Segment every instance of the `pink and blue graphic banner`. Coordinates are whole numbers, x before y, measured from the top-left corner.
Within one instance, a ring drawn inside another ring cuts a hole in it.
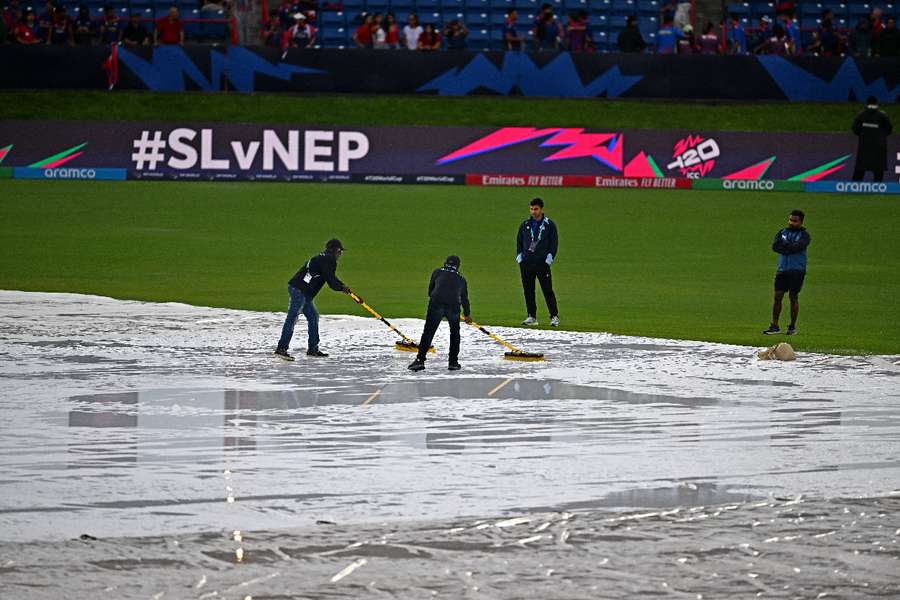
[[[339,127],[213,123],[159,123],[7,121],[0,123],[0,163],[24,176],[46,178],[102,178],[294,181],[355,181],[375,183],[465,183],[493,186],[491,175],[525,177],[525,181],[589,181],[593,178],[680,179],[699,181],[785,181],[800,184],[851,179],[858,142],[852,134],[817,134],[720,132],[694,128],[666,131],[626,130],[596,130],[574,127],[515,127],[481,128],[426,127]],[[900,138],[893,136],[889,142],[885,180],[896,183],[900,177]]]

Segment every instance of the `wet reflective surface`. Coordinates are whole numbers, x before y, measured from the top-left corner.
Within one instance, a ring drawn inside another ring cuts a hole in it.
[[[118,597],[337,597],[370,596],[597,597],[648,594],[814,597],[823,591],[841,598],[900,594],[897,542],[900,534],[900,357],[800,356],[796,363],[758,362],[753,348],[571,332],[496,328],[496,332],[524,349],[547,354],[547,363],[503,362],[503,348],[473,329],[463,328],[462,372],[445,371],[446,328],[440,329],[426,371],[415,375],[404,369],[412,356],[393,350],[393,334],[372,318],[326,317],[321,322],[323,346],[333,356],[317,360],[301,355],[305,324],[298,322],[295,363],[280,362],[269,355],[284,315],[130,302],[74,295],[0,292],[0,535],[0,576],[22,597],[60,597],[62,572],[72,593],[87,594],[112,586]],[[416,338],[422,321],[391,320]],[[48,559],[55,565],[54,577],[39,575]]]

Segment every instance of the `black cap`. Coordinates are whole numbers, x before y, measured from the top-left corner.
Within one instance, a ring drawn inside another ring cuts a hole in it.
[[[326,251],[346,250],[345,249],[339,239],[330,239],[325,246]]]
[[[449,255],[445,261],[445,265],[459,267],[460,263],[460,258],[455,255]]]

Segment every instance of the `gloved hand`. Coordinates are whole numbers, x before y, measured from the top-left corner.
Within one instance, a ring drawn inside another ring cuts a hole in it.
[[[342,291],[347,294],[352,294],[352,290],[347,286],[345,284]]]
[[[545,261],[548,266],[552,265],[554,259],[553,255],[548,253],[546,257]]]
[[[517,263],[521,264],[523,257],[522,253],[518,253],[520,254],[517,254],[516,259],[515,259]]]
[[[468,324],[472,323],[473,321],[472,317],[470,315],[466,315],[465,317],[464,315],[464,321]]]

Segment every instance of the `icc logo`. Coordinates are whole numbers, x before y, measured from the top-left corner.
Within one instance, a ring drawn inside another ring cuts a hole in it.
[[[667,165],[668,170],[677,169],[685,178],[699,178],[704,176],[712,170],[715,164],[715,158],[720,157],[720,151],[715,139],[705,139],[699,135],[689,135],[675,143],[673,151],[673,161]]]

